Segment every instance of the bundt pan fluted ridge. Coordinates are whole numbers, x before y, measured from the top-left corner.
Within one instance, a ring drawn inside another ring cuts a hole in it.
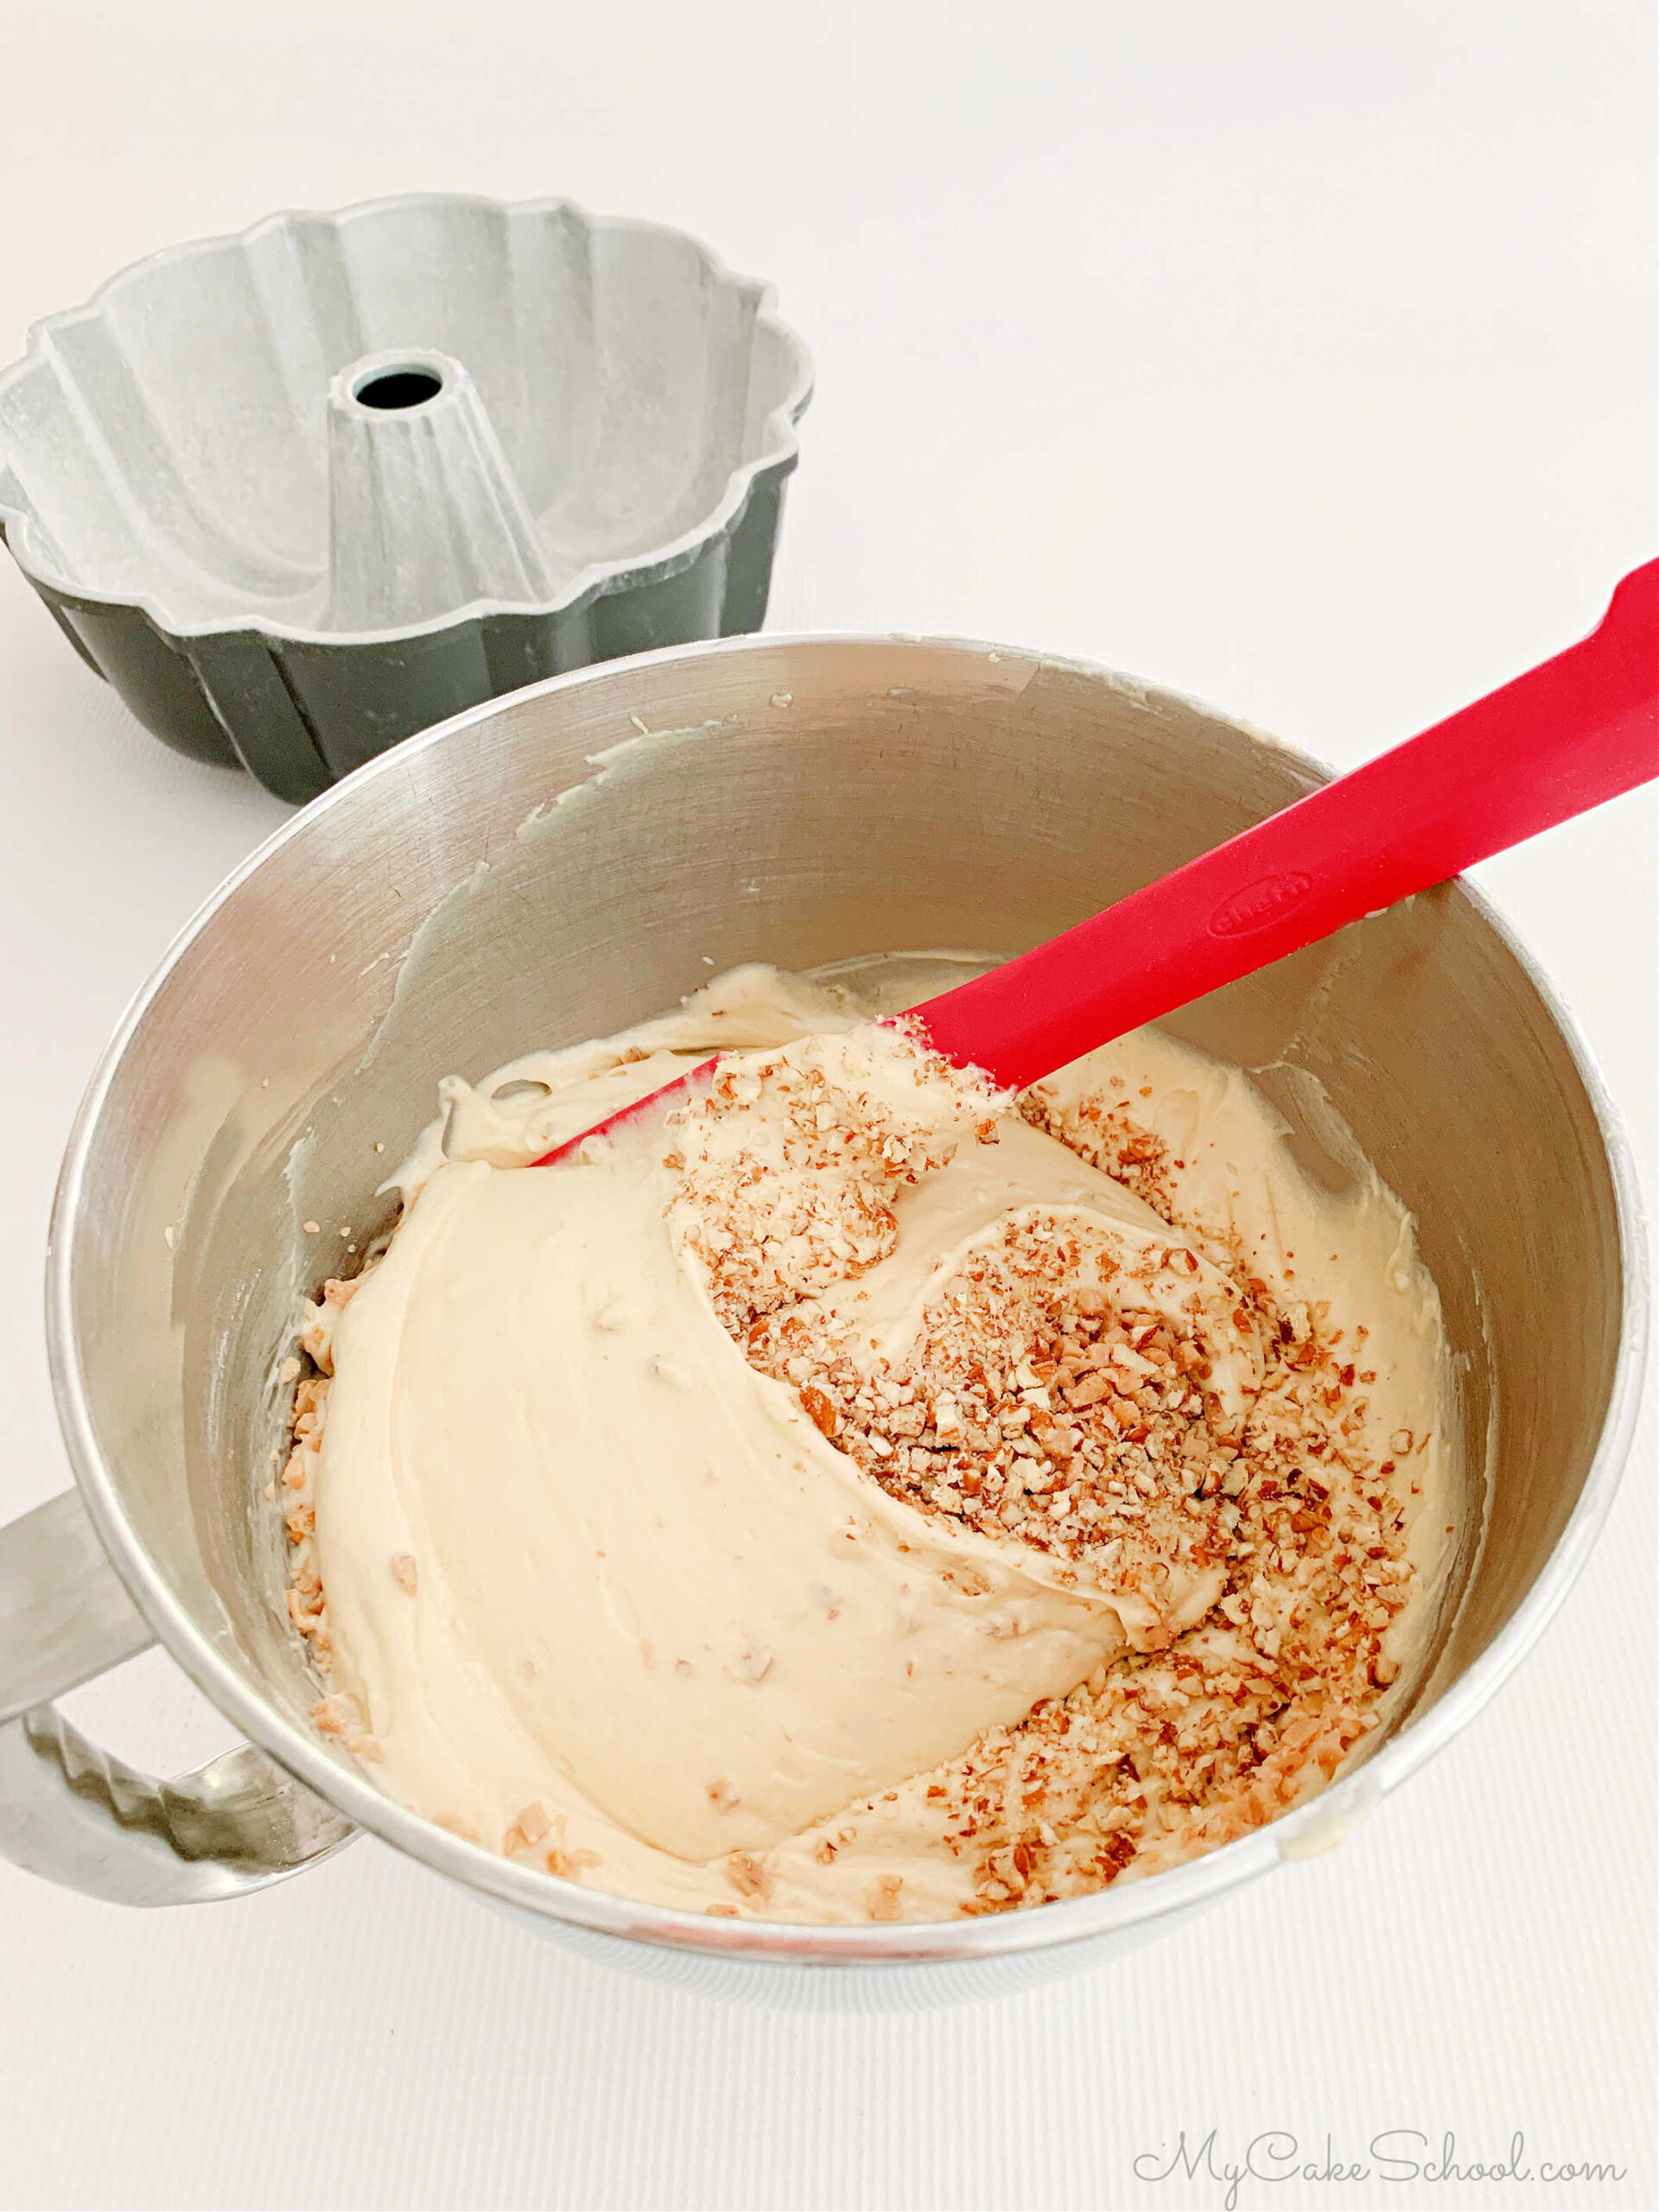
[[[411,732],[525,683],[625,654],[760,628],[765,614],[783,493],[812,381],[804,346],[772,312],[769,287],[732,273],[692,237],[651,224],[591,215],[565,200],[516,203],[437,194],[378,201],[334,213],[278,213],[240,234],[163,251],[112,277],[89,303],[36,325],[24,358],[0,375],[0,536],[77,649],[157,737],[195,758],[248,767],[273,793],[297,804]]]

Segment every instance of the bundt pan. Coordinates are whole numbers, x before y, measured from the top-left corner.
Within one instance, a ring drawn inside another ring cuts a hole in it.
[[[810,364],[799,339],[771,313],[769,288],[732,273],[691,237],[650,224],[593,216],[570,203],[431,195],[383,200],[332,214],[279,213],[242,234],[164,251],[118,274],[87,304],[37,325],[24,359],[0,375],[0,536],[77,649],[157,737],[195,759],[245,766],[278,797],[297,804],[415,730],[528,683],[619,655],[759,629],[765,614],[785,481],[798,458],[795,426],[810,396]]]

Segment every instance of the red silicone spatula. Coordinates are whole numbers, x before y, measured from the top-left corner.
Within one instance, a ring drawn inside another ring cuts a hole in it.
[[[1094,1048],[1659,775],[1659,560],[1624,578],[1599,626],[1589,637],[1485,697],[1044,944],[921,1006],[907,1016],[951,1062],[982,1067],[1003,1087],[1023,1088]],[[543,1166],[708,1077],[713,1058],[537,1161]]]

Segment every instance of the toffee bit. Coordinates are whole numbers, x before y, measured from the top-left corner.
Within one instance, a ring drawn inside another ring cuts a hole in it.
[[[763,1860],[748,1852],[734,1852],[724,1862],[728,1879],[742,1896],[762,1902],[771,1896],[774,1877]]]
[[[900,1894],[903,1885],[903,1878],[893,1873],[879,1878],[869,1892],[868,1900],[869,1916],[873,1922],[896,1922],[902,1917]]]

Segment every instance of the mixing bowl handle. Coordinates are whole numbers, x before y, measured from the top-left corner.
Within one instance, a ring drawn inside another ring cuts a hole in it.
[[[244,1745],[170,1782],[147,1776],[92,1745],[47,1701],[142,1650],[155,1640],[106,1557],[77,1491],[68,1491],[0,1529],[0,1856],[54,1881],[109,1902],[148,1905],[201,1901],[244,1893],[299,1871],[353,1836],[353,1825],[252,1745]]]

